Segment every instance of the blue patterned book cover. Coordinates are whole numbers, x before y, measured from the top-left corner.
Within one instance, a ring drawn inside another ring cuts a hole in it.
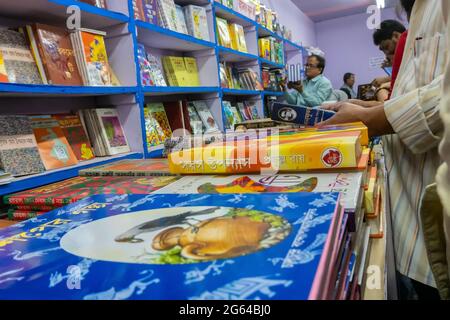
[[[335,112],[326,110],[323,110],[319,108],[311,108],[304,106],[300,106],[278,103],[273,103],[271,107],[271,118],[276,121],[293,123],[298,125],[307,126],[314,126],[321,122],[325,121],[329,119],[335,115]]]
[[[323,283],[325,269],[332,265],[330,252],[338,225],[339,193],[297,193],[291,194],[235,195],[123,195],[95,196],[0,231],[0,299],[95,299],[108,300],[141,299],[200,300],[309,299],[319,299],[329,284]]]

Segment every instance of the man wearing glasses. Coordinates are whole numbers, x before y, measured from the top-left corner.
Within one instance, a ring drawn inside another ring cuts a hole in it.
[[[286,84],[284,82],[280,83],[282,89],[285,93],[285,98],[288,104],[312,107],[320,106],[324,102],[331,96],[333,91],[331,82],[323,76],[326,61],[323,57],[316,55],[311,55],[308,59],[306,66],[306,75],[307,79],[303,83],[299,82],[290,82],[287,84],[287,88],[295,90],[292,92],[288,92],[286,88]]]

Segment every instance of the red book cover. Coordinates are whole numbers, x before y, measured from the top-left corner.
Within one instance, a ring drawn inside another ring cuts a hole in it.
[[[168,117],[169,123],[172,130],[174,132],[179,129],[184,129],[190,132],[193,132],[190,125],[189,114],[186,101],[177,101],[175,102],[165,102],[164,105],[165,110]]]
[[[5,203],[13,205],[44,205],[48,206],[57,205],[66,205],[80,200],[91,195],[102,194],[149,194],[179,179],[178,177],[163,176],[165,177],[78,177],[43,187],[22,192],[7,196],[4,199]]]

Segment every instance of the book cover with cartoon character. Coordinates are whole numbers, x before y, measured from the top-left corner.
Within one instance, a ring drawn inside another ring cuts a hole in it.
[[[333,252],[343,214],[339,207],[339,193],[297,193],[273,195],[123,195],[95,196],[0,231],[0,299],[76,299],[93,300],[126,299],[173,300],[233,299],[244,300],[267,299],[324,299],[330,284],[329,269],[337,260]]]

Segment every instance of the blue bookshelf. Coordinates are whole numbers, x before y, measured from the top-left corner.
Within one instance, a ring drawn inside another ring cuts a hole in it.
[[[241,99],[245,97],[263,102],[266,96],[282,97],[283,93],[279,92],[226,89],[220,88],[220,74],[218,67],[220,61],[254,66],[259,69],[263,66],[274,68],[284,68],[285,66],[258,57],[257,39],[263,36],[272,36],[284,42],[285,54],[303,55],[303,47],[285,39],[243,15],[217,2],[210,0],[177,0],[176,3],[182,5],[193,4],[207,7],[207,11],[214,30],[214,35],[210,42],[134,19],[132,0],[115,1],[114,11],[105,10],[91,5],[73,0],[27,0],[25,6],[23,1],[7,1],[0,3],[0,17],[21,21],[52,23],[63,25],[68,17],[67,8],[76,4],[80,9],[82,27],[103,30],[108,30],[108,40],[114,48],[123,47],[117,52],[112,51],[112,59],[122,75],[129,73],[133,83],[138,84],[115,87],[83,87],[48,85],[0,84],[0,99],[22,99],[35,98],[45,104],[53,99],[72,101],[80,98],[88,104],[84,107],[92,107],[91,103],[101,101],[103,105],[119,103],[133,105],[124,116],[127,121],[131,121],[132,125],[128,124],[130,140],[135,140],[140,135],[142,139],[142,145],[130,153],[113,157],[99,158],[70,167],[58,170],[47,171],[37,175],[17,178],[11,183],[0,187],[0,196],[52,183],[77,176],[78,170],[124,159],[131,159],[161,157],[163,150],[163,146],[148,148],[146,142],[144,107],[146,98],[178,96],[196,99],[215,99],[220,109],[215,111],[214,117],[222,115],[222,128],[225,128],[222,105],[223,99]],[[137,43],[142,43],[147,47],[196,57],[215,56],[218,70],[212,70],[212,64],[199,63],[199,68],[208,68],[209,79],[213,71],[218,74],[218,82],[199,87],[146,87],[140,85],[141,81],[137,53]],[[251,42],[256,44],[256,49],[252,43],[249,47],[250,53],[241,52],[218,45],[216,31],[215,17],[220,17],[243,26]],[[124,44],[120,45],[123,37]],[[40,110],[33,110],[37,114]]]

